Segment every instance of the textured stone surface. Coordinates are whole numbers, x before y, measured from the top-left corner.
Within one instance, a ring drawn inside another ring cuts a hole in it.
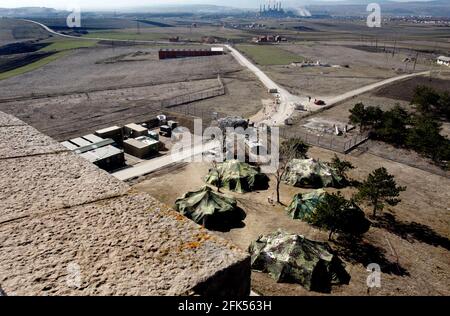
[[[15,126],[22,125],[26,125],[26,123],[15,117],[11,115],[7,114],[3,112],[0,112],[0,127],[9,126]]]
[[[0,159],[0,166],[1,173],[0,182],[0,222],[36,213],[73,206],[119,195],[125,193],[128,188],[124,183],[112,177],[92,164],[72,153],[62,153],[18,158],[14,159]]]
[[[153,198],[145,194],[130,194],[121,197],[93,203],[14,222],[6,227],[0,226],[0,282],[7,293],[19,295],[59,294],[66,295],[177,295],[187,293],[195,285],[208,279],[211,275],[245,259],[247,256],[236,250],[232,245],[218,237],[212,236],[201,227],[164,206]],[[79,288],[69,286],[73,274],[71,270],[74,265],[78,265],[80,273]]]
[[[147,194],[134,192],[125,184],[73,153],[52,151],[54,143],[45,136],[37,134],[35,130],[22,126],[24,133],[16,138],[16,143],[12,144],[12,138],[2,137],[1,142],[4,156],[0,156],[0,288],[8,295],[169,295],[198,294],[213,296],[248,295],[250,290],[250,267],[249,256],[225,240],[210,233],[190,220],[171,210]],[[8,156],[9,151],[20,152],[22,156]],[[5,116],[0,112],[0,118],[6,122]]]
[[[31,126],[25,125],[17,125],[15,126],[0,126],[0,159],[43,154],[67,151],[69,150],[49,137],[42,134]]]

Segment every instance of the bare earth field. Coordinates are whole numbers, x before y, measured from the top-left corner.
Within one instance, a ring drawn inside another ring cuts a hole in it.
[[[227,74],[221,77],[224,84],[226,93],[225,95],[190,103],[186,105],[177,108],[194,108],[198,111],[204,111],[210,113],[213,111],[221,113],[225,115],[248,117],[250,117],[259,111],[262,106],[262,100],[270,97],[265,88],[257,78],[249,70],[245,69],[239,72]]]
[[[33,24],[26,22],[18,20],[4,18],[0,18],[0,46],[10,43],[27,40],[34,39],[44,39],[49,37],[48,33],[41,28]]]
[[[206,79],[169,84],[165,84],[110,90],[106,90],[88,93],[71,94],[53,97],[0,103],[1,110],[19,117],[42,132],[58,140],[64,140],[76,136],[80,136],[105,127],[149,120],[154,118],[161,109],[161,105],[159,101],[190,93],[209,90],[218,86],[218,79]]]
[[[170,60],[157,60],[157,49],[139,47],[101,48],[78,49],[54,62],[34,71],[2,81],[0,88],[0,99],[13,98],[12,97],[81,92],[137,86],[152,85],[165,83],[180,82],[191,80],[215,78],[218,73],[231,73],[242,69],[230,55]],[[112,57],[135,52],[137,51],[152,51],[154,55],[154,61],[144,61],[109,63],[102,62]]]
[[[398,82],[380,89],[374,94],[377,96],[382,96],[391,98],[397,100],[401,100],[410,101],[412,100],[415,87],[420,85],[432,87],[438,91],[443,92],[450,92],[450,71],[445,73],[440,73],[440,77],[418,77],[402,82]]]
[[[380,264],[382,271],[382,288],[371,291],[371,295],[449,295],[450,281],[448,274],[450,267],[450,220],[448,216],[450,209],[448,202],[450,198],[450,191],[443,188],[450,188],[450,179],[439,176],[366,153],[358,157],[346,156],[357,168],[350,175],[357,180],[363,180],[372,169],[384,166],[396,177],[400,185],[408,185],[408,190],[401,195],[403,202],[394,208],[388,210],[377,219],[371,218],[373,225],[361,242],[346,250],[341,241],[333,242],[332,246],[346,262],[348,270],[352,278],[349,285],[334,287],[331,294],[336,295],[366,295],[367,291],[366,282],[367,274],[365,267],[372,262]],[[242,195],[228,192],[238,199],[239,204],[247,214],[244,227],[218,234],[232,241],[242,249],[246,250],[251,241],[256,239],[260,234],[268,233],[280,228],[304,235],[309,238],[319,240],[327,240],[327,233],[316,229],[300,221],[293,220],[287,216],[282,206],[271,206],[266,199],[274,194],[274,182],[272,178],[269,190]],[[199,163],[174,166],[138,180],[134,186],[139,191],[148,192],[168,205],[172,205],[177,198],[189,190],[196,189],[204,184],[203,179],[210,165]],[[320,293],[310,292],[295,284],[278,284],[265,274],[255,272],[252,276],[252,289],[264,295],[316,295]],[[282,202],[287,205],[295,193],[310,191],[282,185]],[[310,156],[322,160],[330,160],[335,153],[326,150],[313,147],[310,152]],[[344,188],[343,192],[348,198],[355,190],[351,188]]]
[[[401,53],[397,54],[393,57],[389,54],[381,52],[369,52],[344,46],[332,45],[321,42],[305,42],[303,43],[280,45],[283,49],[296,54],[314,62],[319,61],[324,64],[337,65],[342,66],[341,68],[327,67],[309,67],[303,68],[291,65],[281,66],[270,66],[265,68],[273,79],[288,89],[291,93],[299,95],[310,95],[314,97],[324,97],[339,94],[344,91],[348,91],[391,77],[398,75],[405,70],[412,70],[413,64],[406,65],[403,61],[405,57],[412,57]],[[416,66],[416,71],[430,70],[430,65],[420,58]],[[346,64],[350,68],[345,68]]]

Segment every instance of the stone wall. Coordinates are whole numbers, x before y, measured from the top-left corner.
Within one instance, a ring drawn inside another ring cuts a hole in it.
[[[248,255],[227,241],[218,237],[167,207],[147,194],[133,192],[129,186],[65,149],[56,142],[16,118],[0,112],[0,288],[8,295],[185,295],[198,294],[208,296],[244,296],[250,293],[250,265]]]

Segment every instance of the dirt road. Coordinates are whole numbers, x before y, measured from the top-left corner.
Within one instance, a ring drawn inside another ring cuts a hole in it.
[[[265,124],[270,126],[283,125],[285,120],[293,114],[296,104],[304,104],[308,99],[293,95],[272,80],[261,70],[238,51],[230,45],[223,45],[230,51],[232,55],[242,66],[246,67],[255,74],[268,90],[273,89],[277,89],[280,100],[280,104],[278,104],[272,113],[265,113],[263,114],[260,112],[250,119],[258,124]]]
[[[426,71],[422,72],[403,75],[394,77],[375,83],[356,89],[334,97],[330,98],[325,98],[326,106],[318,106],[312,103],[309,107],[310,111],[316,111],[319,109],[329,107],[334,105],[337,103],[347,100],[351,98],[365,93],[376,89],[383,86],[402,80],[407,79],[418,76],[422,76],[429,75],[431,71]]]
[[[290,118],[293,114],[297,105],[303,105],[304,109],[309,112],[313,112],[324,108],[333,106],[335,104],[394,82],[418,76],[428,75],[431,72],[427,71],[418,73],[408,74],[394,77],[347,92],[340,95],[329,98],[324,98],[326,106],[317,106],[313,101],[309,101],[307,97],[301,97],[292,94],[269,78],[265,73],[250,61],[237,50],[229,45],[223,45],[230,51],[232,55],[242,66],[246,67],[256,75],[258,79],[262,82],[267,89],[277,89],[280,101],[279,103],[270,108],[265,108],[249,119],[258,124],[265,124],[271,126],[275,126],[284,125],[286,119]]]
[[[146,44],[144,43],[159,44],[178,44],[172,42],[166,41],[162,41],[140,40],[128,40],[114,39],[102,38],[82,37],[69,35],[60,33],[55,31],[43,24],[36,21],[31,20],[27,19],[23,19],[23,21],[29,22],[37,25],[43,28],[48,32],[54,35],[66,38],[81,40],[80,39],[86,40],[101,41],[127,42],[139,43]],[[182,42],[178,42],[182,44],[184,43]]]
[[[219,147],[218,142],[214,141],[210,141],[212,142],[196,144],[189,149],[178,152],[172,152],[167,155],[149,160],[138,164],[132,167],[113,173],[112,175],[117,178],[123,181],[129,180],[134,178],[148,174],[155,171],[169,166],[173,164],[185,161],[190,161],[194,157]]]

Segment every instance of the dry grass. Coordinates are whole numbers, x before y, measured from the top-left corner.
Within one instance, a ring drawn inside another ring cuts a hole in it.
[[[450,281],[450,240],[450,222],[448,217],[450,194],[450,179],[442,177],[365,153],[359,157],[345,156],[358,168],[350,174],[355,180],[362,180],[375,168],[383,166],[391,173],[395,175],[399,184],[408,186],[408,190],[401,195],[402,201],[397,207],[386,210],[385,214],[376,219],[372,219],[373,225],[362,241],[350,247],[341,241],[332,244],[347,264],[347,268],[352,278],[349,285],[334,287],[331,295],[366,295],[367,291],[366,281],[367,275],[365,268],[371,262],[380,264],[382,268],[382,287],[371,291],[371,295],[449,295]],[[261,234],[268,233],[280,228],[304,235],[309,238],[319,240],[327,240],[327,233],[314,228],[304,222],[293,220],[287,216],[283,206],[271,206],[266,199],[274,193],[274,179],[267,191],[260,191],[243,195],[229,192],[237,198],[240,206],[246,211],[245,227],[218,234],[230,240],[244,250]],[[175,168],[166,174],[162,171],[148,177],[134,186],[137,190],[148,192],[168,205],[172,205],[176,198],[188,191],[204,185],[203,178],[207,172],[209,164],[193,163]],[[265,274],[254,272],[252,276],[252,289],[266,295],[317,295],[318,293],[307,291],[299,285],[291,284],[278,284]],[[281,196],[283,204],[288,204],[295,193],[311,191],[282,185]],[[312,148],[309,156],[323,160],[330,160],[335,153],[323,149]],[[344,188],[342,193],[349,198],[354,192],[354,188]],[[336,191],[334,188],[326,191]],[[368,215],[371,210],[367,208]]]

